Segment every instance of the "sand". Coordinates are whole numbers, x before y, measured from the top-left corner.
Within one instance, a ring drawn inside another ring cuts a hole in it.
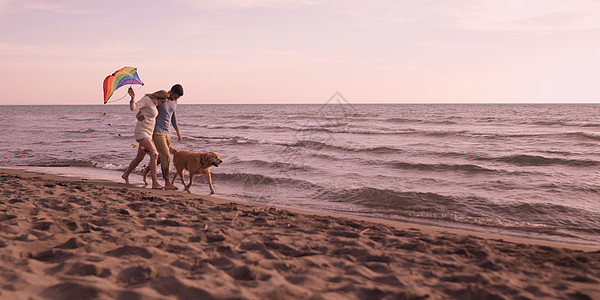
[[[600,253],[597,249],[524,240],[518,243],[479,235],[406,224],[387,224],[362,219],[224,201],[203,195],[131,187],[118,183],[61,177],[0,168],[0,299],[544,299],[600,299]]]

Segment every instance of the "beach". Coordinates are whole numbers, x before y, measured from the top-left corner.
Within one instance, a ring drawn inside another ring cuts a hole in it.
[[[11,169],[0,169],[1,184],[0,219],[0,298],[5,299],[545,299],[600,299],[600,248],[486,235],[398,222],[383,221],[230,201],[203,195],[135,187],[108,181],[58,176]]]
[[[177,113],[183,136],[182,141],[173,140],[173,148],[195,152],[217,151],[224,163],[211,171],[215,189],[221,197],[249,203],[412,223],[596,247],[600,247],[600,209],[598,181],[600,126],[594,105],[517,105],[455,104],[441,105],[395,104],[381,105],[338,103],[323,105],[180,105]],[[0,145],[0,162],[5,166],[58,175],[118,181],[137,151],[133,131],[136,115],[123,105],[95,105],[63,106],[46,105],[42,106],[4,106],[0,113],[0,120],[7,142]],[[199,182],[190,188],[194,194],[207,194],[207,184]],[[131,176],[140,178],[140,168]],[[41,135],[39,124],[45,125]]]

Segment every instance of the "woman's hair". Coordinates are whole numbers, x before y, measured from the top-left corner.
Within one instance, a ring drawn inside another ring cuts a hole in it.
[[[151,94],[146,94],[146,96],[150,97],[150,98],[155,100],[158,99],[167,99],[169,98],[169,94],[167,91],[163,90],[159,90]]]

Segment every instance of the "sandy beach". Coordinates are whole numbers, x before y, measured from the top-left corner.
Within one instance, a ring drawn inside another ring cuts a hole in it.
[[[530,240],[520,240],[399,223],[385,222],[231,202],[208,196],[133,187],[118,183],[56,176],[9,169],[0,169],[0,299],[546,299],[600,299],[600,249]]]

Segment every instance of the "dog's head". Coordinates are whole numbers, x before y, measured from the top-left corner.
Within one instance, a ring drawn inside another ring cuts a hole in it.
[[[218,153],[216,152],[208,152],[206,156],[208,163],[213,166],[218,167],[222,162],[222,161]]]

